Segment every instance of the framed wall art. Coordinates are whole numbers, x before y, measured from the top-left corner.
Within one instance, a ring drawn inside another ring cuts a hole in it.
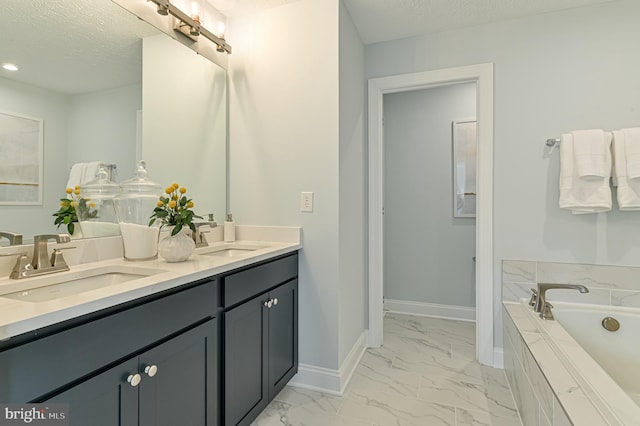
[[[43,120],[15,113],[0,111],[0,205],[41,205],[43,189]]]

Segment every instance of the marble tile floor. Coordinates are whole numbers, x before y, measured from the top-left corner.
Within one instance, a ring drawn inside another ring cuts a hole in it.
[[[478,364],[475,360],[475,324],[471,323],[433,318],[387,313],[384,320],[384,344],[381,348],[367,350],[343,396],[339,397],[287,386],[251,425],[254,426],[440,426],[460,426],[477,425],[510,426],[522,425],[503,371]]]

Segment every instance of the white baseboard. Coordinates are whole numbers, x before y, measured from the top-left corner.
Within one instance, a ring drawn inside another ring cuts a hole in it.
[[[358,365],[367,348],[366,344],[367,340],[366,335],[364,331],[357,340],[341,365],[339,370],[336,370],[304,364],[299,364],[298,372],[291,380],[288,384],[289,386],[302,388],[317,391],[336,396],[342,396]]]
[[[495,368],[504,369],[504,352],[503,348],[495,347],[494,346],[493,367]]]
[[[475,322],[476,318],[476,309],[468,307],[417,302],[388,299],[384,298],[384,308],[386,311],[399,313],[435,317],[441,318]]]

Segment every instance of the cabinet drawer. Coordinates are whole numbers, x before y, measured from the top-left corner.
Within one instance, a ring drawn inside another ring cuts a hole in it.
[[[289,280],[298,276],[298,256],[296,252],[295,254],[276,260],[236,273],[229,275],[224,278],[224,289],[223,293],[224,307],[226,308],[253,297]]]
[[[44,395],[107,366],[115,361],[123,359],[181,330],[216,314],[217,281],[213,280],[97,319],[88,318],[88,322],[19,346],[0,352],[0,402],[24,402],[37,400]]]

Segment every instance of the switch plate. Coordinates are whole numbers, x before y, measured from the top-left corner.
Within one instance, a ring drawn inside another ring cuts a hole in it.
[[[313,210],[313,192],[301,192],[300,201],[300,211],[303,212],[312,212]]]

